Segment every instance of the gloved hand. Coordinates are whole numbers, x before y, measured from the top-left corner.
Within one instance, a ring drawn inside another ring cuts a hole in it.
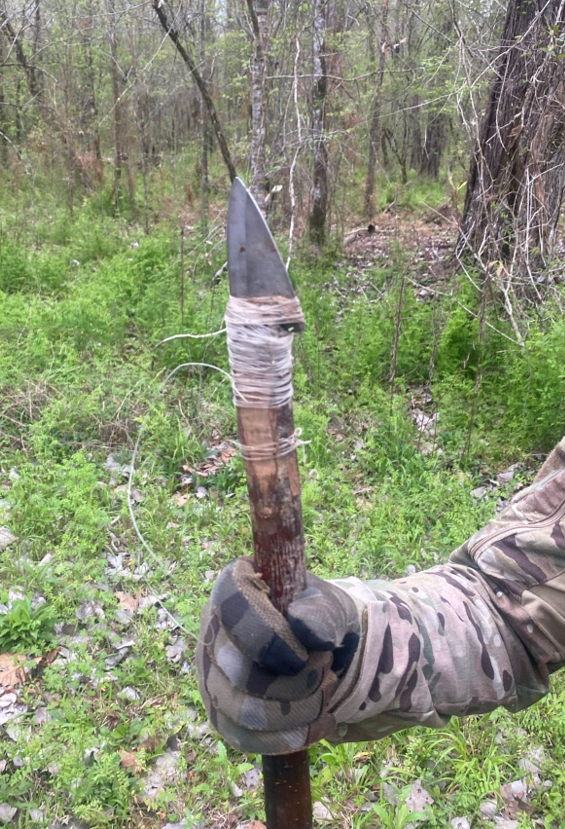
[[[452,554],[450,562],[393,582],[347,579],[331,583],[310,575],[307,588],[292,604],[285,619],[270,605],[267,588],[248,559],[238,559],[221,574],[203,614],[197,657],[201,693],[212,722],[228,743],[241,750],[267,754],[287,754],[323,738],[336,742],[377,739],[414,724],[441,728],[452,715],[483,713],[501,705],[515,712],[547,694],[549,673],[565,663],[565,438],[549,457],[532,487],[519,493],[501,513]]]
[[[254,570],[252,558],[240,558],[227,567],[216,582],[210,602],[204,607],[197,656],[201,693],[212,722],[229,743],[241,750],[269,754],[288,753],[315,742],[334,730],[336,723],[328,709],[341,680],[354,663],[364,626],[364,606],[339,587],[311,574],[307,575],[307,587],[295,598],[284,618],[272,605],[268,596],[268,587]]]

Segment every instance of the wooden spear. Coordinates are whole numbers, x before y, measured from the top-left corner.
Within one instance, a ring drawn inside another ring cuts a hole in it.
[[[238,430],[240,445],[248,447],[273,447],[272,456],[255,459],[252,453],[244,460],[250,499],[255,565],[270,589],[271,601],[284,614],[296,592],[304,588],[306,575],[300,485],[296,448],[282,455],[276,448],[287,444],[295,432],[291,400],[282,406],[267,408],[237,407]],[[275,302],[295,297],[286,269],[264,218],[256,203],[241,181],[236,178],[231,189],[227,226],[230,296],[242,299],[271,299]],[[264,789],[267,829],[312,829],[312,815],[308,755],[307,749],[288,755],[263,757]],[[273,388],[273,377],[267,361],[264,382],[265,391]],[[284,319],[274,325],[287,330],[301,330],[301,324],[285,324]]]

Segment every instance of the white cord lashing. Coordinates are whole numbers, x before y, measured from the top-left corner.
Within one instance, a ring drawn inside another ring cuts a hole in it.
[[[234,401],[236,407],[267,409],[279,408],[291,402],[293,394],[292,373],[293,360],[292,355],[293,332],[281,326],[303,325],[304,319],[298,298],[277,297],[246,299],[230,297],[225,316]],[[285,453],[292,451],[294,446]]]
[[[281,457],[290,453],[300,446],[308,445],[312,441],[304,441],[300,439],[302,432],[302,428],[296,428],[294,432],[287,438],[282,438],[276,442],[270,442],[253,446],[243,444],[233,441],[233,443],[240,451],[242,456],[245,460],[254,461],[270,460],[274,457]]]

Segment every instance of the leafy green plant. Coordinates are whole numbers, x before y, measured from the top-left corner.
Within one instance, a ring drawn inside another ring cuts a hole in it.
[[[0,617],[0,650],[15,653],[38,653],[52,641],[55,616],[53,608],[46,604],[41,604],[34,608],[27,597],[14,600],[8,612]]]

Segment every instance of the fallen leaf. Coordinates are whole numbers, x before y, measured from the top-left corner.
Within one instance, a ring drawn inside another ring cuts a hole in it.
[[[512,819],[516,818],[520,812],[524,812],[528,814],[532,814],[534,810],[527,800],[527,787],[524,781],[518,780],[511,783],[503,784],[500,788],[500,793],[504,803],[502,814],[503,818]]]
[[[125,592],[120,591],[116,591],[115,595],[118,599],[120,605],[125,609],[134,612],[137,610],[139,603],[139,599]]]
[[[139,749],[143,749],[146,753],[153,753],[165,743],[164,739],[159,736],[155,735],[146,737],[139,745]]]
[[[172,497],[173,502],[180,507],[184,506],[189,500],[189,495],[187,494],[175,493]]]
[[[331,812],[324,804],[319,801],[314,803],[312,812],[314,819],[319,822],[332,821],[334,820],[333,814]]]
[[[143,773],[143,766],[139,762],[135,753],[121,748],[119,749],[120,759],[120,763],[123,768],[130,771],[135,774]]]
[[[237,829],[266,829],[265,824],[258,820],[252,820],[242,824],[238,824]]]
[[[23,664],[27,660],[23,654],[0,654],[0,684],[5,691],[9,691],[15,687],[25,682],[26,676],[26,672]]]
[[[59,654],[60,648],[54,648],[47,654],[42,656],[36,661],[39,667],[43,668],[51,666],[54,662]]]

